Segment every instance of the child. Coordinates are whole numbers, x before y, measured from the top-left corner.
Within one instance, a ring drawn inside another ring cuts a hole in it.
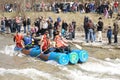
[[[112,35],[112,31],[111,26],[109,26],[107,32],[108,44],[111,44]]]

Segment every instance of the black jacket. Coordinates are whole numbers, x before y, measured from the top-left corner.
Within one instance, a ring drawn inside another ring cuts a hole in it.
[[[103,29],[103,22],[101,21],[98,22],[97,31],[102,31]]]

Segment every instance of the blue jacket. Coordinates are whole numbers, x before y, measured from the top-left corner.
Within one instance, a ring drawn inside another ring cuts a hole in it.
[[[107,33],[107,37],[110,38],[112,37],[112,29],[108,29]]]
[[[32,44],[32,38],[27,36],[25,36],[23,41],[24,41],[25,46],[26,45],[28,45]]]

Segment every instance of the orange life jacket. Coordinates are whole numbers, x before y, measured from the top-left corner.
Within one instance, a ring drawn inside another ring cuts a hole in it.
[[[56,47],[61,48],[59,47],[64,47],[66,45],[63,44],[64,42],[60,36],[58,35],[57,34],[54,40],[56,43]]]
[[[44,43],[42,47],[42,51],[44,51],[48,49],[50,44],[50,40],[48,38],[46,34],[45,35],[44,33],[42,42]]]
[[[16,45],[17,47],[22,48],[23,46],[22,47],[22,42],[23,36],[21,35],[15,35],[15,39]]]

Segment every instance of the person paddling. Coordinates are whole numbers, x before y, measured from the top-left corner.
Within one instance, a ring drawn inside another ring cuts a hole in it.
[[[43,51],[45,55],[46,54],[49,52],[50,44],[50,40],[48,36],[48,31],[46,31],[42,37],[40,42],[41,46],[40,46],[42,53]]]
[[[70,53],[70,48],[68,44],[67,45],[67,40],[65,40],[61,35],[60,37],[59,31],[56,31],[55,35],[56,33],[56,35],[54,40],[56,44],[56,48],[58,49],[58,53],[59,51],[64,53],[64,51],[69,51]]]
[[[23,35],[22,35],[18,32],[17,31],[13,39],[13,40],[16,44],[16,45],[14,49],[16,51],[21,51],[22,49],[23,47],[24,49],[23,39]]]
[[[24,36],[23,41],[24,41],[25,49],[29,49],[33,47],[32,44],[32,38],[30,32],[26,32],[28,33]]]

